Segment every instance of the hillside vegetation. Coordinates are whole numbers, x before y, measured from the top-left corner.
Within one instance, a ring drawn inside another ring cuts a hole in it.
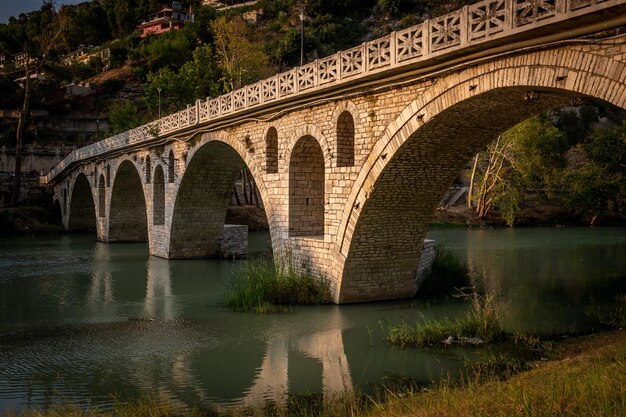
[[[182,29],[140,39],[138,26],[149,14],[168,4],[157,0],[96,0],[72,6],[56,6],[52,0],[45,0],[41,9],[11,19],[0,27],[0,54],[10,55],[22,51],[45,58],[44,71],[50,75],[47,80],[31,83],[30,109],[45,109],[52,116],[101,118],[109,121],[111,128],[91,137],[91,141],[124,131],[185,107],[199,98],[217,96],[299,64],[302,29],[304,62],[328,55],[463,6],[468,1],[410,0],[262,0],[254,5],[221,10],[200,6],[200,0],[182,0],[181,6],[195,12],[195,21],[185,25]],[[517,224],[528,208],[538,204],[559,206],[560,210],[549,223],[585,222],[594,224],[623,221],[626,203],[626,160],[624,139],[626,130],[619,122],[624,115],[604,103],[590,102],[531,118],[507,132],[470,162],[465,176],[460,176],[459,183],[471,190],[465,200],[481,221],[496,216],[509,225]],[[21,73],[6,72],[0,76],[0,109],[20,109],[24,100],[24,87],[12,80]],[[94,59],[85,64],[64,65],[62,59],[82,44],[110,49],[110,62]],[[0,145],[12,146],[15,142],[16,120],[1,120]],[[93,88],[92,93],[82,97],[69,97],[63,94],[63,87],[71,83],[86,83]],[[49,140],[39,135],[33,123],[29,123],[24,134],[24,144]],[[70,139],[62,136],[54,139],[64,144]],[[243,19],[254,10],[256,19]],[[299,19],[302,11],[305,15],[304,23]]]

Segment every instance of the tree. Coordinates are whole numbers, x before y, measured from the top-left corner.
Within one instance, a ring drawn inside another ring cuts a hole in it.
[[[140,114],[136,106],[131,102],[125,101],[121,103],[113,104],[109,109],[109,118],[111,129],[111,133],[114,135],[124,132],[144,124],[144,119]]]
[[[216,82],[216,70],[211,45],[205,45],[196,49],[193,54],[193,60],[185,63],[177,73],[168,68],[164,68],[155,73],[149,73],[147,81],[144,85],[144,99],[151,114],[157,116],[160,104],[162,115],[180,110],[197,99],[203,99],[208,96],[217,96],[220,88]]]
[[[502,216],[509,226],[513,225],[521,209],[522,204],[529,190],[546,197],[551,197],[561,189],[562,174],[566,164],[565,153],[568,148],[567,136],[553,126],[544,115],[532,117],[508,130],[489,146],[485,152],[476,155],[472,172],[468,205],[474,207],[480,218],[485,218],[493,207],[498,207]],[[478,191],[474,193],[476,180],[478,184]]]
[[[16,206],[19,202],[21,190],[21,171],[22,145],[25,127],[28,122],[28,116],[30,109],[31,90],[33,83],[30,76],[36,76],[56,47],[62,44],[63,35],[69,24],[68,14],[62,13],[54,14],[55,5],[53,1],[45,2],[39,13],[34,13],[33,22],[30,22],[30,13],[26,18],[29,22],[23,27],[25,31],[14,34],[22,46],[26,56],[24,71],[23,99],[18,121],[16,136],[15,167],[13,188],[10,202],[10,206]],[[31,64],[30,59],[34,56],[39,56],[37,63]]]
[[[610,214],[626,214],[626,122],[613,129],[599,130],[592,133],[587,142],[583,144],[583,148],[589,160],[582,168],[567,175],[565,181],[567,185],[565,196],[566,205],[588,217],[590,223],[594,224],[599,216]]]
[[[263,51],[262,43],[255,37],[254,33],[243,19],[238,16],[229,21],[223,16],[213,22],[211,26],[215,40],[215,50],[218,66],[222,73],[222,82],[225,91],[233,91],[245,85],[251,84],[269,76],[275,72],[269,63],[269,58]]]

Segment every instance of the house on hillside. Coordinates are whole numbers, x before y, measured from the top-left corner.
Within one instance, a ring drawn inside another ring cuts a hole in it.
[[[157,35],[167,31],[180,29],[188,22],[194,22],[194,15],[189,9],[189,12],[185,11],[181,6],[179,2],[173,2],[171,7],[166,7],[158,12],[149,15],[147,20],[140,25],[141,32],[139,36],[141,38],[145,38],[151,34]]]

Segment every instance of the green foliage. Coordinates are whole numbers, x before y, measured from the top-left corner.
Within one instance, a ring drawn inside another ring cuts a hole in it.
[[[513,226],[521,210],[529,189],[540,196],[550,198],[561,191],[563,172],[566,166],[565,154],[569,147],[566,135],[560,131],[542,114],[525,120],[507,131],[487,148],[486,152],[479,154],[479,162],[476,176],[478,192],[473,196],[477,211],[481,218],[485,218],[493,205],[497,206],[503,218],[509,226]]]
[[[225,304],[230,307],[259,313],[276,312],[277,306],[282,305],[326,303],[330,301],[330,294],[328,288],[311,274],[300,274],[288,263],[280,262],[276,265],[264,259],[250,261],[234,275],[229,283],[225,298]]]
[[[505,132],[504,136],[509,138],[513,145],[510,162],[514,169],[520,175],[519,186],[527,188],[541,189],[549,196],[554,194],[559,189],[563,170],[566,165],[565,153],[569,147],[566,135],[551,124],[545,116],[539,115],[530,118]]]
[[[157,72],[148,74],[147,81],[144,85],[144,100],[151,114],[157,117],[159,109],[159,94],[160,96],[161,114],[164,115],[182,109],[188,104],[192,104],[196,98],[219,95],[219,89],[216,83],[216,72],[212,50],[209,44],[196,49],[193,54],[193,60],[186,62],[177,73],[168,68],[163,68]]]
[[[469,267],[465,264],[460,262],[453,252],[442,245],[436,245],[435,250],[435,257],[432,265],[430,269],[423,279],[423,283],[418,290],[417,296],[429,299],[452,296],[457,293],[460,288],[468,287],[471,283],[471,279]]]
[[[588,216],[593,224],[598,216],[609,214],[622,214],[626,212],[626,123],[613,129],[599,130],[593,133],[583,147],[590,160],[580,169],[568,174],[565,181],[567,185],[566,190],[565,201],[568,207],[581,212]]]
[[[111,134],[115,135],[139,126],[145,122],[138,109],[132,102],[126,101],[118,104],[113,104],[109,109],[109,117],[111,130]]]
[[[215,40],[215,51],[218,67],[222,74],[223,87],[225,91],[232,91],[244,86],[268,77],[275,72],[269,63],[269,58],[263,51],[262,42],[248,24],[239,16],[229,21],[223,16],[213,22],[211,26]]]
[[[147,37],[133,53],[134,58],[144,63],[146,69],[150,71],[157,71],[162,68],[177,69],[186,62],[193,58],[192,52],[196,44],[196,40],[191,36],[190,32],[183,29],[167,32],[157,35],[151,35]]]

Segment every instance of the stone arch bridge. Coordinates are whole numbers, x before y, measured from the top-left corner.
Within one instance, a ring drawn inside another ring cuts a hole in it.
[[[438,202],[469,158],[511,126],[538,112],[590,99],[601,100],[622,108],[626,108],[626,39],[618,28],[626,23],[626,0],[487,0],[291,70],[219,97],[205,100],[155,122],[77,150],[44,177],[61,203],[63,222],[70,231],[95,226],[101,241],[148,241],[151,255],[168,258],[210,257],[219,251],[226,209],[237,174],[245,164],[255,178],[268,218],[274,254],[290,254],[297,268],[313,271],[329,283],[335,302],[342,303],[410,297],[417,290],[414,279],[426,230]]]

